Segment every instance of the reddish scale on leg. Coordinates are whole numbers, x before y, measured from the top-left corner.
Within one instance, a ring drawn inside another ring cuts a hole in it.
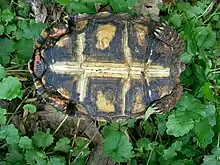
[[[60,29],[58,28],[53,28],[54,32],[54,34],[50,34],[49,37],[56,38],[61,36],[67,32],[67,29],[65,28]]]
[[[66,109],[69,102],[68,100],[60,98],[59,96],[54,95],[52,96],[51,96],[48,98],[50,103],[59,110],[61,110],[61,111]]]

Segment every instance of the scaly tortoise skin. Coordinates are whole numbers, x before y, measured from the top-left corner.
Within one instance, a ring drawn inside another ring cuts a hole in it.
[[[155,112],[164,112],[173,108],[178,101],[182,93],[182,87],[179,82],[180,73],[184,70],[184,64],[180,62],[179,56],[183,51],[183,42],[175,31],[168,26],[143,17],[132,17],[127,14],[111,14],[106,12],[102,12],[94,15],[78,15],[70,18],[67,24],[61,21],[51,25],[51,27],[43,31],[40,37],[35,44],[33,56],[29,63],[29,69],[34,81],[38,94],[59,110],[66,112],[72,115],[90,117],[97,119],[105,119],[137,117],[142,117],[148,106],[153,105]],[[73,105],[76,105],[77,110],[73,110]]]

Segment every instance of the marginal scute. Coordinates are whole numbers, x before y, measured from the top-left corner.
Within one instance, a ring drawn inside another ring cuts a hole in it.
[[[109,47],[109,45],[115,35],[116,30],[116,26],[113,25],[109,23],[110,24],[100,25],[98,28],[96,34],[97,43],[96,44],[96,48],[99,49],[103,50]]]

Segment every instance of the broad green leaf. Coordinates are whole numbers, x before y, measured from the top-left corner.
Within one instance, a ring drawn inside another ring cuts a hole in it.
[[[0,125],[2,125],[6,123],[6,116],[5,115],[7,111],[4,109],[0,108]]]
[[[194,128],[195,124],[205,117],[205,105],[202,104],[199,100],[195,98],[191,95],[186,93],[181,97],[180,102],[176,105],[177,110],[172,112],[170,116],[168,116],[168,120],[166,124],[167,128],[167,134],[172,135],[173,135],[176,137],[182,136],[189,132],[190,130]]]
[[[32,143],[32,139],[28,138],[30,137],[24,136],[20,138],[19,143],[19,147],[23,149],[32,149],[33,147]]]
[[[17,26],[14,24],[10,24],[12,25],[7,25],[5,29],[5,32],[8,34],[12,33],[10,32],[15,32],[17,30]]]
[[[10,53],[14,51],[14,44],[13,40],[5,38],[0,38],[0,46],[1,44],[0,49],[0,56],[1,54],[0,59],[0,64],[5,65],[9,63],[10,57]]]
[[[67,153],[69,152],[71,147],[70,146],[70,140],[66,137],[64,137],[60,139],[59,140],[56,144],[55,148],[53,148],[57,151],[61,151]]]
[[[27,151],[26,149],[25,156],[25,160],[26,160],[28,164],[36,164],[36,162],[44,162],[44,159],[46,159],[46,155],[45,152],[41,151],[39,151],[36,149],[28,149]]]
[[[2,25],[0,25],[0,34],[1,36],[4,32],[4,26]]]
[[[128,9],[132,9],[136,4],[138,1],[139,0],[127,0]]]
[[[64,160],[59,157],[51,157],[48,163],[52,165],[65,165],[66,164],[65,161],[66,160]]]
[[[21,40],[22,39],[24,34],[22,30],[20,29],[18,29],[18,30],[13,33],[13,34],[17,40]]]
[[[138,152],[143,152],[143,149],[148,150],[149,150],[150,139],[149,141],[148,139],[144,137],[145,138],[141,138],[141,139],[137,141],[136,146],[137,144],[137,149],[136,150],[140,151]]]
[[[203,161],[202,165],[219,165],[220,163],[220,158],[219,160],[220,156],[220,148],[215,148],[217,149],[213,150],[212,155],[205,155]]]
[[[176,156],[177,156],[177,155],[176,151],[180,151],[182,146],[182,142],[180,141],[176,141],[176,142],[172,144],[172,146],[165,150],[164,151],[163,158],[166,160],[170,159]]]
[[[180,57],[181,61],[182,61],[186,64],[190,63],[195,55],[195,54],[190,53],[188,52],[184,52]]]
[[[204,148],[213,141],[212,140],[212,139],[214,135],[214,132],[212,130],[210,125],[209,124],[207,119],[204,119],[199,122],[195,124],[195,132],[197,136],[197,141],[198,145]]]
[[[175,15],[174,13],[170,19],[171,23],[176,27],[180,27],[181,25],[181,19],[180,15],[176,13]]]
[[[186,11],[189,7],[190,9],[190,3],[186,2],[179,2],[181,3],[177,3],[176,6],[178,11]]]
[[[5,22],[9,22],[14,18],[14,14],[12,13],[10,9],[6,8],[4,10],[3,8],[1,15],[1,19],[5,21]]]
[[[197,78],[197,82],[200,84],[205,84],[203,83],[207,82],[206,75],[205,75],[203,67],[195,63],[193,63],[192,68],[193,71],[196,78]]]
[[[72,153],[73,156],[79,156],[77,155],[81,153],[79,152],[82,152],[80,156],[81,159],[86,158],[89,154],[90,152],[87,145],[88,143],[88,139],[82,138],[76,138],[75,141],[76,146],[73,148]]]
[[[37,109],[35,105],[31,104],[27,104],[22,107],[24,108],[22,109],[27,110],[31,113],[35,113]]]
[[[66,5],[70,3],[70,0],[57,0],[55,1],[62,5]]]
[[[216,34],[213,30],[212,32],[212,28],[209,26],[206,27],[202,26],[197,28],[196,27],[195,31],[197,34],[195,38],[197,42],[198,47],[209,48],[213,46],[214,46],[214,45],[216,41]]]
[[[202,91],[204,98],[210,101],[214,101],[215,98],[214,97],[212,89],[210,88],[211,84],[210,82],[207,82],[203,85],[202,90]]]
[[[111,7],[112,5],[113,11],[117,13],[118,12],[127,12],[128,10],[128,3],[124,0],[119,0],[121,1],[115,0],[109,0],[110,2]]]
[[[87,13],[92,14],[96,13],[95,5],[93,8],[87,6],[87,5],[76,2],[71,2],[70,4],[66,6],[67,10],[67,11],[71,13],[72,12],[83,13]]]
[[[37,23],[33,20],[32,19],[29,23],[28,27],[24,28],[24,27],[22,28],[24,33],[24,37],[27,39],[37,38],[40,34],[42,30],[46,28],[46,25],[44,24]],[[21,26],[25,26],[27,25],[23,25]]]
[[[0,99],[13,100],[11,99],[17,98],[21,98],[22,96],[22,92],[21,87],[22,89],[22,84],[20,82],[17,77],[14,77],[10,76],[8,77],[3,79],[1,83],[0,84]]]
[[[70,165],[85,165],[86,163],[86,159],[77,159],[77,160],[70,163]]]
[[[17,144],[11,144],[13,145],[9,145],[8,149],[8,153],[6,154],[6,158],[5,160],[9,162],[11,164],[25,164],[24,159],[24,158],[23,154],[21,150]],[[8,165],[7,163],[6,165]]]
[[[212,126],[216,125],[216,109],[214,105],[209,104],[207,105],[206,106],[206,117],[208,120],[210,125]]]
[[[17,56],[18,61],[26,61],[26,62],[31,58],[32,54],[33,44],[33,40],[31,39],[23,39],[19,40],[19,41],[15,43],[15,47],[17,55],[16,58]]]
[[[49,132],[49,128],[46,133],[45,133],[41,131],[36,132],[32,137],[33,143],[34,144],[39,147],[46,147],[50,146],[53,142],[54,138],[53,137]]]
[[[114,161],[117,162],[126,162],[131,159],[133,153],[132,152],[132,146],[130,142],[129,141],[128,137],[123,134],[122,132],[116,131],[112,131],[110,132],[112,133],[105,137],[105,138],[103,142],[103,151],[106,156],[111,156]]]
[[[0,80],[5,77],[6,73],[5,69],[0,63]]]
[[[3,125],[0,129],[0,139],[6,139],[6,140],[9,145],[16,144],[17,144],[19,140],[19,135],[17,127],[16,129],[15,126],[12,124],[8,125]]]

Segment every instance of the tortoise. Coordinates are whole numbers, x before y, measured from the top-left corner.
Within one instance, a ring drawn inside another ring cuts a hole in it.
[[[29,63],[29,70],[31,74],[38,94],[57,109],[71,115],[89,117],[106,120],[111,119],[121,119],[133,117],[141,117],[146,111],[147,107],[152,106],[156,113],[162,113],[170,110],[177,104],[182,92],[182,87],[180,83],[180,75],[186,66],[178,59],[184,48],[184,44],[177,32],[167,25],[163,23],[159,23],[145,17],[138,16],[134,17],[124,13],[114,14],[106,12],[101,12],[93,15],[84,14],[68,17],[67,21],[60,20],[43,31],[34,46],[33,56]]]

